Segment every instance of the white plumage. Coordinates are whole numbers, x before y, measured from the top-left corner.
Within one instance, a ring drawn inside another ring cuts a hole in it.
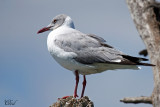
[[[84,78],[83,87],[81,97],[83,97],[86,81],[85,75],[93,74],[102,72],[107,70],[126,69],[140,69],[136,66],[139,65],[154,66],[151,64],[142,63],[139,61],[146,61],[147,59],[136,57],[130,56],[125,54],[120,51],[117,50],[111,46],[105,43],[105,40],[102,38],[93,34],[85,34],[75,29],[74,24],[72,20],[69,16],[62,14],[55,17],[49,26],[42,29],[37,32],[40,33],[50,30],[52,30],[51,31],[48,36],[47,41],[48,50],[53,57],[59,64],[65,68],[75,72],[76,78],[76,86],[75,88],[74,97],[77,97],[77,90],[79,78],[79,74],[82,74]]]

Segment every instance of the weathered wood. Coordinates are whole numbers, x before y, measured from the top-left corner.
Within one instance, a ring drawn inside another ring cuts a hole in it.
[[[73,96],[71,96],[65,99],[61,99],[63,98],[58,99],[57,103],[56,101],[52,106],[49,107],[94,107],[94,105],[92,101],[90,100],[89,99],[87,96],[85,96],[79,99],[73,98]]]
[[[148,54],[150,58],[151,63],[157,65],[153,67],[154,84],[154,88],[151,96],[152,100],[152,103],[154,107],[160,107],[160,14],[159,3],[155,2],[155,0],[126,0],[131,14],[131,16],[133,20],[140,35],[140,36],[144,43],[146,47]]]
[[[152,104],[152,98],[150,97],[140,96],[142,97],[127,97],[123,99],[119,100],[122,102],[127,103],[132,103],[137,104],[141,103]]]

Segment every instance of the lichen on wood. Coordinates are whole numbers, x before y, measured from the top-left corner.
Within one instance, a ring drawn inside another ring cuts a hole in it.
[[[70,96],[64,99],[62,98],[59,98],[57,102],[56,102],[51,106],[49,107],[94,107],[94,105],[92,101],[86,96],[83,97],[79,99],[74,98],[73,96]]]

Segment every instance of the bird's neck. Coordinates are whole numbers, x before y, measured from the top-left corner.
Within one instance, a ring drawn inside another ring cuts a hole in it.
[[[75,29],[75,28],[74,24],[72,20],[68,15],[63,24],[63,26],[65,26]]]

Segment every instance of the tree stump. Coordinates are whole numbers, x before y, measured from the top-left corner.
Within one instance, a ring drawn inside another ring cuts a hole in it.
[[[79,99],[74,98],[73,96],[70,96],[65,99],[61,99],[63,98],[58,99],[57,103],[56,101],[52,106],[49,107],[94,107],[94,105],[92,101],[90,100],[89,99],[87,96],[85,96]]]

